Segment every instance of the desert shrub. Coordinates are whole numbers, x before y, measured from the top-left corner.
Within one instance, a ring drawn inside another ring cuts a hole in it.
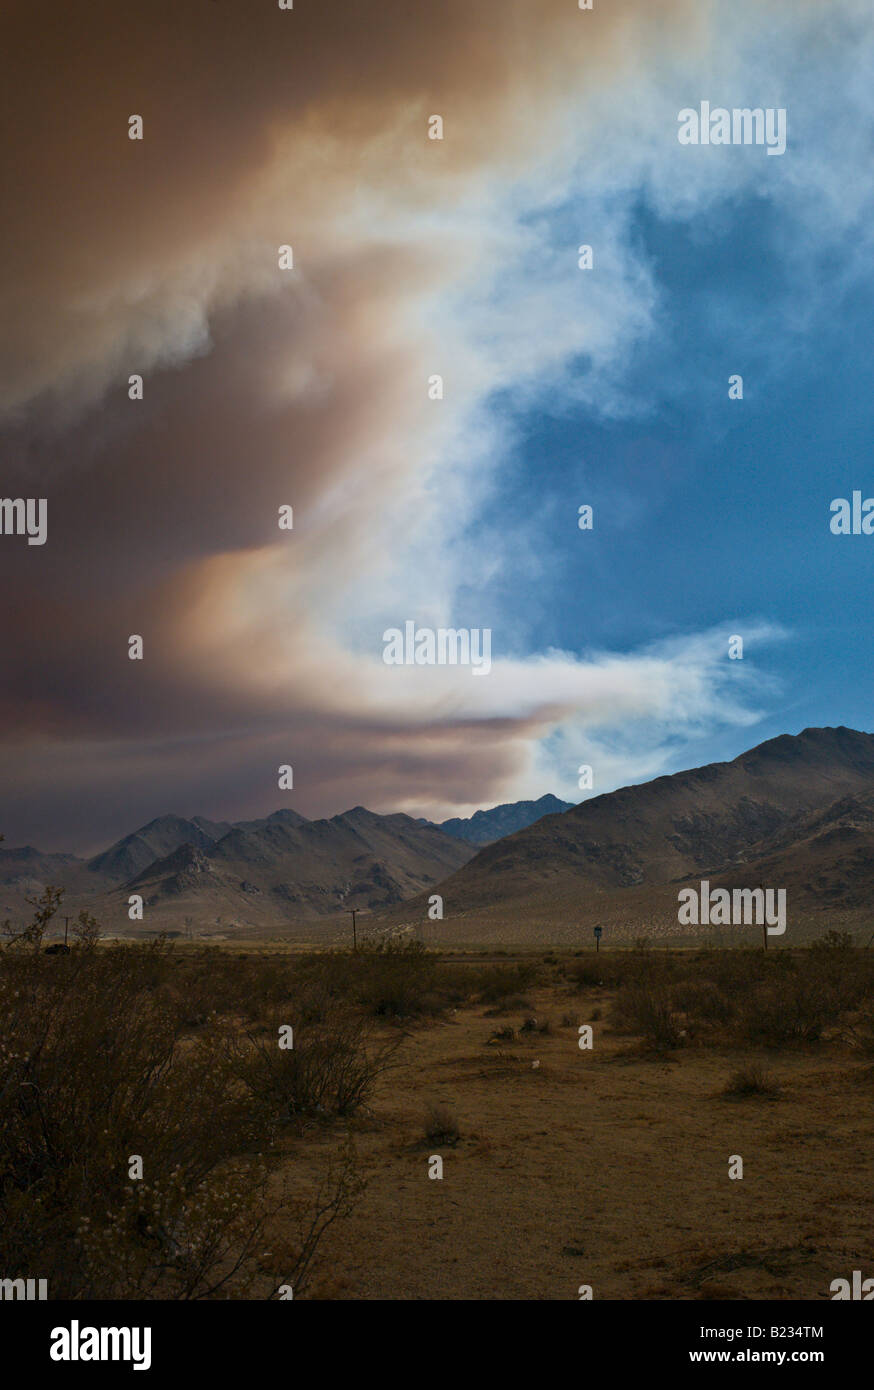
[[[518,995],[533,984],[537,977],[537,965],[533,962],[520,962],[514,965],[488,966],[472,972],[471,989],[481,1004],[497,1004],[505,1001],[512,996]]]
[[[436,1012],[440,1006],[433,993],[436,960],[426,949],[423,943],[415,941],[397,942],[389,940],[377,944],[359,953],[359,972],[356,998],[366,1010],[376,1017],[393,1018],[411,1017],[420,1013]]]
[[[447,1105],[437,1102],[431,1102],[426,1109],[424,1125],[424,1133],[426,1141],[430,1144],[440,1145],[455,1144],[458,1140],[460,1133],[458,1122],[453,1113]]]
[[[818,1043],[829,1025],[836,1024],[842,1014],[842,1000],[829,981],[817,978],[809,972],[785,972],[781,978],[775,977],[763,980],[750,991],[742,1001],[739,1009],[738,1030],[743,1041],[773,1046],[791,1043]]]
[[[722,1094],[727,1097],[738,1098],[757,1096],[774,1098],[779,1092],[779,1088],[771,1079],[768,1073],[760,1065],[752,1064],[741,1068],[734,1072],[723,1089]]]
[[[33,909],[32,921],[22,929],[16,928],[7,918],[2,925],[2,933],[6,940],[6,949],[37,954],[42,949],[44,937],[52,921],[59,910],[63,897],[63,890],[53,886],[46,886],[38,898],[25,898]]]
[[[867,1056],[874,1056],[874,1009],[866,1007],[853,1018],[847,1021],[843,1035],[846,1041],[852,1046]]]
[[[684,1042],[679,1024],[671,1003],[670,990],[663,984],[635,984],[622,986],[617,996],[611,1015],[611,1022],[618,1031],[641,1035],[646,1042],[659,1051],[677,1048]]]
[[[838,939],[814,944],[799,962],[799,970],[807,977],[828,988],[838,1011],[849,1012],[874,996],[874,961],[870,953],[859,951],[840,939],[844,934],[831,932],[829,936]]]
[[[854,939],[851,933],[830,929],[820,938],[811,943],[811,949],[815,951],[830,950],[848,951],[854,947]]]
[[[258,1115],[270,1126],[302,1116],[347,1116],[366,1102],[378,1078],[388,1066],[401,1039],[375,1045],[371,1042],[365,1020],[337,1005],[318,1022],[300,1024],[301,1014],[277,1015],[269,1026],[256,1032],[250,1030],[235,1048],[235,1073],[256,1102]],[[280,1027],[291,1022],[294,1045],[288,1048],[279,1047]]]
[[[246,1118],[227,1086],[227,1061],[223,1049],[210,1037],[179,1051],[180,1023],[152,994],[136,969],[136,953],[128,950],[107,961],[70,957],[48,963],[35,957],[24,971],[19,961],[0,973],[0,1013],[2,1017],[3,1083],[0,1092],[0,1203],[4,1269],[23,1258],[48,1276],[55,1296],[87,1296],[90,1278],[87,1252],[92,1233],[116,1222],[137,1185],[128,1181],[128,1155],[142,1155],[151,1188],[162,1189],[176,1172],[175,1187],[193,1195],[239,1145]],[[110,1262],[104,1277],[112,1285],[117,1267]],[[143,1230],[143,1248],[149,1247],[153,1236]]]
[[[419,941],[388,938],[366,941],[355,951],[332,952],[301,958],[296,967],[297,978],[311,986],[317,982],[330,998],[358,1005],[374,1017],[393,1019],[437,1013],[444,1005],[437,988],[437,958]]]
[[[603,986],[606,982],[605,974],[602,968],[600,959],[592,955],[590,959],[580,953],[581,958],[576,959],[566,967],[566,974],[578,990]],[[608,965],[608,975],[610,970]]]
[[[223,1000],[224,1007],[253,1022],[266,1016],[290,999],[295,998],[302,992],[294,971],[294,962],[285,957],[257,957],[246,960],[242,972],[235,974],[224,961]],[[225,953],[217,952],[221,957]]]
[[[536,1033],[543,1035],[552,1035],[553,1031],[553,1025],[549,1018],[539,1020],[532,1015],[528,1015],[521,1024],[519,1030],[520,1034],[526,1035]]]
[[[235,1297],[270,1274],[262,1265],[264,1226],[272,1212],[267,1166],[254,1155],[262,1136],[251,1098],[235,1073],[232,1035],[213,1010],[197,1037],[186,1036],[185,1011],[164,989],[175,966],[165,944],[97,950],[84,941],[67,956],[49,957],[17,947],[0,955],[0,1265],[5,1277],[46,1276],[52,1298],[172,1298]],[[284,1273],[309,1268],[320,1228],[318,1212],[313,1236],[302,1208],[304,1245],[273,1246],[272,1256]],[[344,1213],[355,1192],[354,1177],[344,1168],[330,1199],[327,1217]],[[130,1178],[130,1156],[142,1157],[143,1180]]]
[[[730,950],[713,950],[698,956],[688,964],[689,977],[699,980],[707,979],[722,998],[734,998],[745,993],[758,983],[769,967],[778,969],[776,953],[767,956],[764,952],[744,947]],[[781,961],[784,967],[791,966],[791,958],[784,954]]]
[[[672,1001],[675,1008],[687,1015],[689,1019],[708,1024],[726,1024],[734,1015],[734,1004],[730,995],[721,991],[713,981],[692,979],[678,982],[672,989]]]
[[[301,987],[293,958],[282,955],[256,956],[245,955],[234,957],[216,947],[204,947],[177,957],[179,965],[168,988],[174,997],[183,996],[190,1026],[200,1026],[213,1011],[222,1016],[240,1018],[253,1022],[271,1014],[274,1009],[299,993]]]
[[[432,981],[433,996],[445,1006],[461,1004],[470,999],[474,992],[470,968],[464,964],[451,962],[445,963],[436,956]]]
[[[677,967],[675,960],[663,953],[657,955],[649,950],[586,952],[567,966],[566,974],[578,990],[602,987],[610,989],[651,980],[671,978]]]
[[[317,980],[331,999],[354,1003],[379,1018],[408,1018],[440,1014],[445,1008],[473,999],[485,1003],[505,1004],[508,999],[517,999],[516,1007],[526,1007],[527,1001],[518,992],[536,979],[537,965],[531,962],[502,966],[445,962],[421,942],[390,939],[365,942],[357,952],[337,951],[296,958],[295,978],[311,987]]]
[[[126,1187],[122,1205],[108,1214],[105,1223],[81,1222],[78,1233],[87,1285],[122,1299],[202,1299],[276,1296],[282,1284],[291,1284],[297,1297],[306,1292],[320,1241],[334,1222],[350,1215],[365,1184],[358,1174],[354,1147],[348,1139],[337,1157],[329,1163],[323,1181],[311,1199],[289,1191],[286,1183],[279,1194],[270,1195],[270,1166],[262,1161],[228,1164],[211,1181],[191,1188],[177,1172]],[[289,1235],[278,1237],[275,1228],[268,1232],[280,1210]]]

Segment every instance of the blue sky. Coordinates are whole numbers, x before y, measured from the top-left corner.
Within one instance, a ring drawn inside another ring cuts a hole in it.
[[[513,391],[497,392],[491,408],[512,419],[515,437],[486,510],[471,526],[471,539],[504,553],[506,562],[492,584],[464,594],[472,611],[487,613],[497,629],[508,610],[520,653],[552,646],[580,655],[602,651],[631,653],[653,641],[692,631],[725,635],[746,632],[744,677],[762,694],[753,728],[713,726],[667,756],[668,768],[734,756],[754,741],[813,725],[841,724],[871,729],[872,652],[864,624],[874,577],[874,538],[831,535],[829,502],[857,488],[874,496],[869,454],[874,415],[874,273],[862,262],[853,228],[839,229],[816,247],[784,201],[756,194],[714,200],[690,217],[663,217],[641,193],[628,217],[628,241],[651,277],[656,301],[653,330],[629,346],[618,374],[625,406],[607,420],[592,404],[545,391],[527,409],[515,410]],[[573,248],[590,219],[586,200],[571,203],[551,219],[553,242]],[[595,530],[579,532],[575,508],[583,501],[595,506]],[[743,374],[744,401],[728,399],[728,377]],[[582,354],[569,370],[585,378],[591,362]],[[761,160],[761,151],[731,150],[721,156]],[[586,291],[568,275],[568,300]],[[776,630],[759,640],[751,635],[762,623]],[[792,237],[812,251],[808,259],[797,254]]]
[[[799,645],[782,650],[775,666],[789,675],[803,665],[808,709],[827,715],[833,694],[816,706],[815,688],[853,697],[845,681],[829,682],[834,637],[846,644],[847,671],[868,672],[869,648],[859,632],[874,562],[865,538],[832,537],[828,501],[857,487],[874,493],[868,458],[874,410],[874,281],[857,285],[805,341],[781,327],[783,303],[806,289],[781,275],[759,201],[726,207],[714,237],[681,224],[664,225],[642,211],[636,228],[663,295],[663,325],[654,341],[640,344],[627,371],[649,405],[643,418],[603,421],[572,405],[554,415],[542,409],[525,412],[516,421],[520,437],[489,510],[489,545],[523,525],[539,551],[550,556],[535,591],[513,583],[512,603],[522,604],[535,640],[572,647],[607,644],[630,648],[652,636],[762,616],[797,632]],[[596,506],[594,532],[578,532],[576,501]],[[728,377],[736,370],[744,375],[744,401],[728,400]],[[735,247],[742,241],[748,250],[740,261]],[[853,710],[870,709],[862,699]]]

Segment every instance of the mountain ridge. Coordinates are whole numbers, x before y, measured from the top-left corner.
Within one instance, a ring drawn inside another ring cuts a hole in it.
[[[775,839],[795,822],[799,834],[804,817],[849,798],[874,794],[874,735],[838,726],[775,737],[727,761],[685,770],[595,796],[558,815],[551,815],[481,850],[454,874],[436,886],[450,912],[495,914],[519,908],[537,914],[570,909],[581,896],[621,894],[624,890],[663,889],[706,870],[722,873],[767,850],[774,864]],[[421,907],[421,900],[408,905],[413,910]]]
[[[566,802],[548,793],[538,799],[501,804],[487,810],[478,810],[469,818],[451,818],[440,823],[422,822],[435,825],[446,833],[472,844],[481,845],[491,843],[531,824],[548,814],[558,814],[571,809],[574,803]]]
[[[432,827],[421,825],[403,813],[381,816],[360,806],[334,817],[294,824],[287,818],[267,817],[257,830],[236,827],[207,850],[185,844],[149,866],[119,889],[119,898],[138,892],[151,909],[194,888],[210,895],[209,909],[232,909],[236,893],[248,895],[247,910],[254,911],[253,902],[258,897],[257,914],[269,916],[271,909],[320,915],[350,907],[365,911],[386,907],[433,883],[444,872],[467,860],[473,850]]]
[[[65,908],[105,906],[115,930],[127,928],[127,897],[136,892],[145,899],[153,929],[167,915],[269,930],[361,909],[391,921],[425,921],[434,891],[445,903],[439,932],[445,939],[502,940],[515,931],[533,940],[557,929],[566,934],[598,919],[625,936],[654,923],[656,931],[676,934],[677,886],[705,876],[720,886],[787,886],[800,909],[861,918],[874,892],[874,735],[838,725],[779,735],[722,762],[706,764],[617,789],[546,814],[495,841],[477,846],[423,819],[397,812],[383,817],[360,806],[313,822],[287,807],[259,819],[234,823],[173,816],[158,817],[87,861],[25,847],[0,852],[2,895],[38,891],[40,874],[68,889]],[[536,802],[503,804],[459,822],[469,834],[471,823],[491,829],[508,808],[524,816],[562,802],[547,795]]]

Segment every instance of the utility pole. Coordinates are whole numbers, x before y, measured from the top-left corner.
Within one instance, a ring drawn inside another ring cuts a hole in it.
[[[346,910],[352,917],[353,941],[353,951],[357,953],[356,912],[355,909]]]
[[[763,935],[764,949],[766,952],[768,948],[767,929],[767,925],[763,920]]]
[[[65,915],[65,925],[64,944],[66,948],[68,939],[68,929],[69,917]]]

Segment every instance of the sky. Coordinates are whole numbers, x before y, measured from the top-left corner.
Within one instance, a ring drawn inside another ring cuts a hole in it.
[[[871,729],[872,654],[866,631],[874,536],[831,534],[831,499],[874,492],[867,454],[874,408],[872,184],[874,18],[863,0],[596,0],[590,12],[567,0],[296,0],[292,11],[233,0],[33,5],[12,1],[1,24],[12,78],[0,94],[7,204],[0,269],[0,450],[3,497],[47,499],[46,544],[0,534],[0,814],[7,844],[89,853],[162,813],[242,820],[287,805],[314,817],[359,805],[439,819],[551,791],[569,801],[739,753],[769,737],[822,724]],[[678,113],[701,103],[787,110],[787,150],[679,143]],[[491,631],[491,667],[385,664],[385,633],[406,624]],[[128,399],[132,373],[143,376],[143,400]],[[142,116],[143,140],[128,139],[130,115]],[[293,530],[279,529],[279,507],[293,506]],[[143,637],[143,660],[129,660],[130,636]],[[743,400],[728,398],[732,375],[743,376]],[[729,637],[743,637],[743,659],[729,658]],[[279,767],[293,766],[293,787],[279,789]],[[427,137],[433,114],[443,118],[443,139]],[[579,246],[592,246],[592,269],[579,268]],[[279,268],[280,246],[293,247],[293,268]]]

